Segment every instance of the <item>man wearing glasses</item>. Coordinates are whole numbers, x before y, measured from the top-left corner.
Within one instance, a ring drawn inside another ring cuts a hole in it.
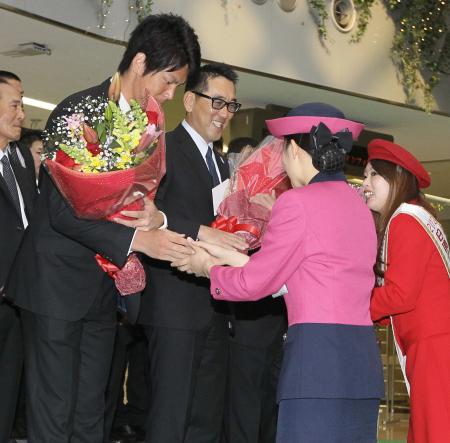
[[[164,263],[148,259],[147,264],[148,283],[142,298],[139,322],[144,326],[149,343],[151,396],[146,438],[148,442],[194,443],[203,442],[214,443],[220,441],[225,393],[227,354],[227,306],[213,300],[209,293],[209,281],[180,273]],[[219,139],[234,114],[241,108],[235,97],[237,74],[226,65],[203,65],[197,78],[188,80],[184,97],[186,117],[176,129],[167,135],[167,173],[156,195],[155,204],[166,214],[169,228],[194,239],[199,239],[241,250],[247,247],[244,241],[235,235],[208,227],[214,219],[212,189],[228,177],[228,165],[212,149],[213,142]]]

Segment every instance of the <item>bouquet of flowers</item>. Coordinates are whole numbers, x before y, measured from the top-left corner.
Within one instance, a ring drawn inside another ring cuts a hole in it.
[[[44,164],[58,189],[72,208],[77,217],[89,219],[112,219],[120,216],[120,210],[142,210],[144,196],[153,198],[160,182],[165,173],[164,114],[156,100],[149,96],[145,112],[137,102],[132,100],[130,104],[131,108],[128,112],[122,112],[115,102],[100,98],[87,97],[72,108],[67,108],[67,113],[55,119],[52,132],[46,134],[46,147],[44,155]],[[135,255],[131,254],[127,263],[121,270],[101,256],[96,256],[99,265],[114,278],[120,293],[125,295],[141,291],[145,286],[145,274],[141,264]]]
[[[284,171],[281,159],[284,146],[283,140],[272,137],[266,137],[257,148],[253,149],[244,148],[236,162],[235,168],[231,175],[229,191],[228,196],[223,200],[218,209],[218,216],[211,226],[229,232],[237,233],[243,236],[249,245],[250,250],[255,249],[259,246],[270,216],[271,210],[249,200],[256,195],[262,193],[270,194],[274,189],[277,196],[286,190],[290,188],[290,182]]]

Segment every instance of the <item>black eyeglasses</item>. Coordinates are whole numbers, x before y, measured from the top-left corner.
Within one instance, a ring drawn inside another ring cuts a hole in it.
[[[202,93],[195,91],[191,91],[195,94],[201,97],[206,98],[211,100],[212,104],[212,108],[216,110],[220,110],[224,108],[226,105],[228,112],[232,113],[236,113],[241,107],[241,104],[235,101],[232,101],[228,102],[220,98],[218,98],[212,97]]]

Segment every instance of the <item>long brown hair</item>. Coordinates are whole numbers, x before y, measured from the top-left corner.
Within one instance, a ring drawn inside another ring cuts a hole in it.
[[[436,213],[433,207],[426,200],[424,196],[420,191],[416,177],[404,168],[389,161],[375,159],[370,161],[374,170],[388,182],[389,186],[389,191],[386,203],[381,212],[374,214],[378,241],[378,249],[377,262],[375,270],[378,275],[382,275],[381,269],[381,249],[386,229],[390,219],[395,211],[402,203],[414,200],[414,203],[421,206],[436,217]]]

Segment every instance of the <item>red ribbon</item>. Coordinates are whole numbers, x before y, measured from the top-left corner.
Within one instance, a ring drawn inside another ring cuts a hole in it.
[[[120,269],[114,264],[100,255],[96,254],[95,258],[98,264],[104,272],[106,272],[110,277],[114,279],[116,278],[116,274]]]
[[[256,227],[250,224],[239,224],[236,216],[227,217],[223,216],[218,216],[214,222],[212,222],[211,227],[217,229],[227,232],[234,233],[239,231],[243,231],[247,232],[256,237],[259,237],[261,231]]]

